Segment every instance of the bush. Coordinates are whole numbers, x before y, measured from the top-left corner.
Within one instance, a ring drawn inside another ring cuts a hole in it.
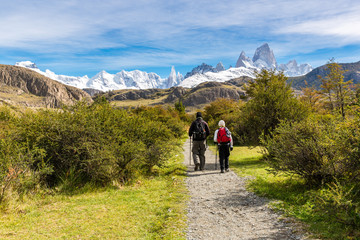
[[[334,181],[333,183],[327,184],[325,188],[321,189],[319,194],[316,198],[314,204],[316,210],[326,213],[327,217],[334,221],[350,227],[353,231],[360,228],[360,210],[359,193],[358,186],[351,184],[345,184],[338,181]],[[360,237],[360,233],[358,232],[358,237]]]
[[[359,179],[360,167],[360,163],[359,159],[360,155],[359,148],[360,132],[358,127],[353,120],[346,122],[339,122],[335,119],[331,117],[327,119],[323,118],[318,119],[311,118],[301,122],[292,122],[286,121],[281,123],[277,129],[273,133],[273,138],[261,139],[267,151],[265,158],[274,172],[282,171],[293,174],[298,174],[312,184],[319,185],[331,181],[335,178],[350,181],[355,181]]]
[[[22,158],[17,161],[33,171],[40,171],[39,166],[43,166],[43,170],[50,166],[51,171],[43,172],[42,179],[49,186],[58,186],[65,191],[80,187],[89,182],[104,185],[115,181],[124,182],[132,180],[138,175],[151,174],[153,166],[162,165],[175,143],[176,138],[184,134],[184,126],[175,111],[166,110],[158,107],[154,108],[144,108],[132,110],[117,109],[110,106],[109,102],[100,100],[89,106],[81,102],[74,106],[64,108],[60,110],[48,110],[28,111],[21,116],[13,119],[11,128],[3,137],[3,141],[18,150],[12,153],[5,146],[0,149],[0,160],[4,165],[1,169],[1,173],[5,177],[11,162],[19,156],[31,156],[30,161],[26,161]],[[21,170],[26,168],[21,165]]]
[[[30,149],[28,144],[24,143],[17,143],[8,139],[0,139],[0,187],[1,185],[0,194],[0,203],[4,200],[7,192],[11,187],[15,188],[17,192],[21,195],[30,190],[33,190],[38,184],[42,184],[45,176],[52,173],[52,169],[44,162],[45,152],[41,149],[34,147]]]

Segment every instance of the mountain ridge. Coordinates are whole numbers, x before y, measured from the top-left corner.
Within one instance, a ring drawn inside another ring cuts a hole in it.
[[[292,82],[292,87],[299,90],[302,88],[306,87],[305,81],[307,82],[308,86],[313,86],[317,88],[318,89],[320,88],[321,82],[319,78],[317,77],[320,76],[325,77],[328,73],[327,67],[327,63],[314,69],[308,73],[303,76],[293,77],[289,77],[288,82]],[[353,63],[339,63],[343,70],[345,70],[344,77],[344,81],[354,80],[353,81],[354,84],[360,84],[360,61]]]
[[[104,70],[100,72],[90,79],[87,75],[80,77],[75,77],[62,75],[58,75],[48,69],[44,72],[37,68],[36,64],[29,61],[19,62],[14,65],[16,65],[28,68],[62,83],[82,89],[89,88],[105,91],[121,89],[140,89],[159,88],[163,89],[175,86],[179,86],[192,88],[203,82],[212,81],[224,82],[233,78],[244,76],[254,77],[254,71],[258,71],[263,68],[270,69],[274,69],[280,67],[284,71],[285,75],[293,76],[305,74],[313,68],[308,64],[302,64],[298,66],[296,61],[292,60],[286,64],[282,64],[278,65],[274,54],[267,43],[265,43],[257,48],[252,59],[246,57],[245,52],[242,51],[234,68],[225,69],[221,61],[214,67],[205,63],[194,68],[183,77],[181,73],[176,73],[174,66],[172,66],[168,78],[162,78],[155,73],[149,73],[138,70],[128,72],[124,70],[115,74],[108,73]]]
[[[62,104],[71,105],[78,101],[83,100],[88,102],[92,102],[92,99],[89,94],[80,89],[60,83],[59,82],[46,77],[34,71],[24,68],[16,66],[6,65],[0,65],[0,83],[6,86],[8,86],[19,90],[19,94],[24,93],[34,95],[39,97],[43,97],[44,102],[39,105],[50,107],[60,107]]]

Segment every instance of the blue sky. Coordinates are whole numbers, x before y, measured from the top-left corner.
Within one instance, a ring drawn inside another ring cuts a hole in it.
[[[360,4],[353,0],[291,0],[225,0],[221,1],[189,0],[67,0],[1,0],[0,15],[0,64],[15,64],[15,62],[29,60],[35,62],[41,70],[49,69],[58,74],[77,76],[87,75],[91,77],[102,70],[113,73],[123,70],[140,70],[157,73],[162,77],[168,77],[172,66],[184,75],[193,68],[204,62],[214,66],[221,61],[225,67],[234,66],[239,55],[244,50],[247,56],[252,58],[256,48],[266,42],[274,52],[278,63],[286,63],[294,58],[300,63],[309,63],[315,67],[325,64],[330,59],[334,57],[337,62],[356,62],[360,60]]]

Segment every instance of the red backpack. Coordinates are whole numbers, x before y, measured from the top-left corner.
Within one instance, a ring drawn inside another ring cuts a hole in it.
[[[227,136],[225,127],[220,127],[222,128],[219,128],[217,135],[217,142],[220,143],[229,143],[231,140],[230,136]]]

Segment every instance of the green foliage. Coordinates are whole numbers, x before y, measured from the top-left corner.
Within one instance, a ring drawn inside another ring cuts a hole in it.
[[[286,214],[306,223],[306,232],[316,235],[311,237],[318,239],[360,239],[359,222],[359,208],[360,204],[359,197],[359,184],[345,181],[336,180],[320,187],[315,187],[310,185],[296,175],[280,174],[275,175],[268,171],[269,166],[263,159],[258,148],[238,147],[234,147],[230,160],[230,166],[232,170],[242,176],[249,176],[248,189],[261,196],[264,196],[272,200],[270,204],[275,208]],[[326,118],[321,120],[325,121]]]
[[[336,181],[329,184],[324,188],[320,190],[315,202],[316,210],[321,211],[326,213],[327,217],[332,219],[332,221],[338,222],[345,225],[349,227],[353,230],[360,229],[360,203],[359,198],[360,196],[358,188],[356,185],[350,184],[345,185],[337,181]]]
[[[250,99],[245,105],[242,111],[243,124],[246,131],[245,133],[252,142],[258,142],[258,138],[262,133],[266,136],[271,136],[271,132],[277,127],[281,120],[287,119],[291,121],[300,121],[306,117],[308,110],[294,95],[290,85],[286,84],[287,79],[283,73],[276,74],[275,71],[262,70],[261,72],[257,74],[256,79],[246,87],[246,94]]]
[[[263,134],[267,137],[271,137],[272,131],[277,127],[281,120],[300,121],[304,119],[309,114],[310,107],[308,107],[295,97],[290,85],[286,83],[286,77],[281,73],[278,74],[273,71],[262,70],[253,81],[249,83],[245,90],[249,99],[245,103],[241,101],[237,102],[229,99],[219,99],[205,107],[205,114],[204,118],[208,121],[211,130],[218,128],[217,124],[219,120],[223,119],[232,133],[235,142],[249,144],[259,144],[259,136]]]
[[[0,106],[0,121],[9,121],[13,116],[13,115],[9,107],[5,106]]]
[[[9,202],[6,211],[1,212],[0,225],[0,239],[86,239],[186,239],[186,205],[188,197],[184,180],[186,174],[186,168],[183,164],[182,147],[175,147],[172,155],[163,166],[158,168],[158,174],[147,177],[139,177],[134,184],[127,184],[119,187],[111,186],[100,188],[90,183],[80,190],[73,185],[77,177],[76,171],[70,169],[61,176],[66,182],[60,186],[62,192],[55,194],[30,194],[24,197],[23,201]]]
[[[220,98],[205,107],[204,114],[204,119],[208,124],[212,134],[219,127],[217,123],[221,120],[224,120],[227,126],[232,133],[232,136],[235,143],[239,141],[238,135],[237,137],[236,132],[237,123],[239,120],[238,116],[240,115],[240,109],[242,105],[242,102],[237,102],[231,99]]]
[[[179,101],[174,104],[176,112],[177,110],[180,116],[185,115],[185,107],[180,99]]]
[[[289,121],[281,123],[277,129],[273,132],[273,138],[263,138],[262,141],[267,151],[266,160],[275,172],[283,171],[301,176],[310,183],[317,185],[321,185],[322,183],[331,181],[335,178],[351,181],[359,180],[360,167],[360,163],[359,159],[360,155],[359,148],[360,132],[357,121],[353,120],[347,122],[339,121],[333,118],[322,118],[318,119],[314,118],[310,118],[301,122],[294,123]]]
[[[329,72],[324,78],[319,76],[322,82],[321,89],[322,87],[322,93],[328,100],[328,104],[331,111],[335,111],[335,113],[339,113],[345,119],[346,112],[346,108],[350,103],[352,98],[353,92],[351,89],[352,80],[344,82],[344,73],[347,72],[343,70],[341,66],[332,59],[327,65],[327,68]]]
[[[9,141],[9,139],[0,139],[0,187],[1,185],[0,194],[0,203],[4,200],[7,191],[10,187],[14,187],[19,194],[21,195],[30,190],[31,191],[39,184],[43,183],[44,175],[53,173],[51,167],[44,162],[45,152],[37,147],[30,148],[28,142],[22,143],[18,143],[13,141]]]
[[[7,189],[6,176],[10,168],[18,169],[22,172],[27,170],[41,173],[41,180],[48,186],[59,186],[59,189],[68,192],[74,189],[81,187],[90,182],[96,184],[105,185],[112,182],[127,182],[141,175],[152,174],[153,166],[161,166],[177,143],[176,139],[184,134],[184,126],[176,111],[166,110],[160,107],[129,110],[113,108],[105,99],[99,99],[90,105],[81,102],[71,107],[66,107],[60,110],[48,110],[28,111],[22,115],[9,120],[9,130],[5,132],[0,147],[1,172],[3,179],[2,186]]]

